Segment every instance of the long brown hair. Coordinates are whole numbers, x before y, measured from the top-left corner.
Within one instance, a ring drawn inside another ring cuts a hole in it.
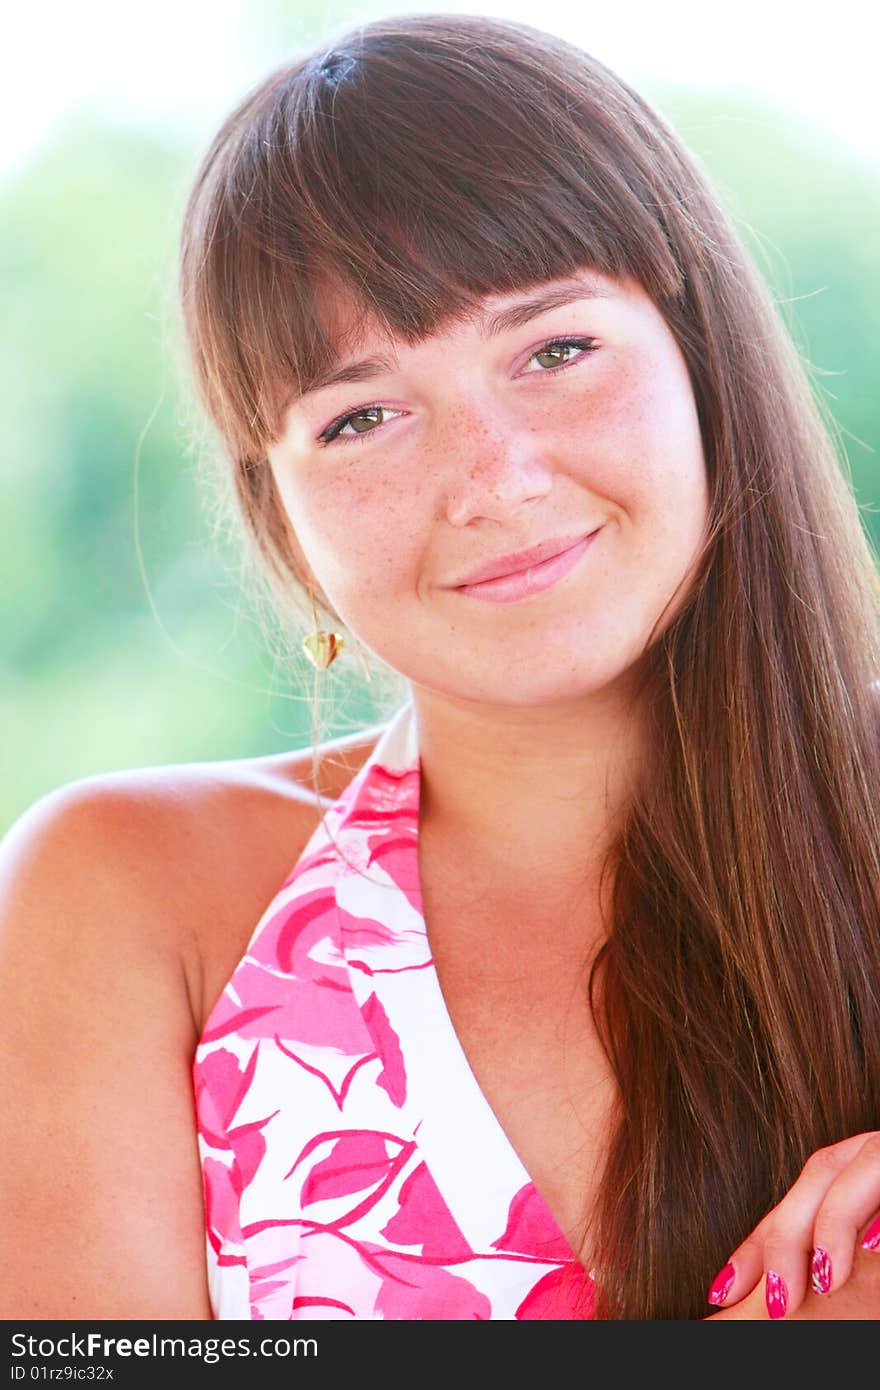
[[[880,761],[874,681],[880,672],[880,579],[850,486],[806,374],[770,294],[698,164],[657,112],[607,68],[569,43],[517,22],[446,14],[394,17],[366,24],[274,72],[243,99],[215,136],[194,179],[181,232],[180,300],[196,391],[226,450],[244,527],[282,599],[302,582],[265,452],[279,434],[287,395],[305,387],[338,349],[321,327],[321,285],[333,281],[369,316],[411,343],[475,307],[483,295],[508,292],[585,267],[638,281],[663,314],[687,362],[701,425],[711,503],[707,545],[686,605],[649,649],[642,693],[652,730],[647,761],[608,866],[614,868],[613,927],[591,975],[591,993],[620,1090],[619,1113],[592,1226],[598,1316],[609,1318],[702,1318],[710,1278],[820,1146],[880,1125]]]

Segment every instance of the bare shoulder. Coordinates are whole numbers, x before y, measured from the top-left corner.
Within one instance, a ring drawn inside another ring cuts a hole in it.
[[[191,1080],[192,1057],[204,1021],[264,910],[317,825],[323,806],[311,786],[312,750],[281,757],[169,766],[102,775],[66,785],[35,803],[0,840],[0,1065],[5,1079],[0,1102],[0,1144],[5,1155],[0,1210],[8,1267],[16,1272],[0,1296],[0,1317],[209,1318],[203,1206]],[[326,746],[341,791],[375,744],[380,730]]]
[[[54,878],[67,878],[71,865],[100,896],[106,913],[139,934],[141,947],[175,961],[185,984],[194,1041],[267,905],[301,854],[328,804],[338,797],[372,751],[385,725],[291,752],[251,758],[164,765],[97,775],[67,785],[39,801],[15,825],[4,840],[0,872],[37,876],[43,895]],[[98,913],[89,920],[98,932]]]
[[[334,799],[339,796],[349,780],[357,773],[387,727],[384,722],[321,743],[317,748],[311,746],[290,752],[265,756],[225,765],[231,768],[239,767],[251,775],[279,776],[302,792]],[[225,766],[210,763],[208,767]],[[314,778],[317,770],[317,786]]]
[[[301,855],[329,804],[338,798],[374,748],[384,725],[287,754],[168,769],[154,789],[171,823],[171,839],[176,843],[182,831],[194,848],[179,892],[187,895],[186,923],[177,928],[185,950],[184,967],[189,982],[194,1016],[199,1033],[242,954],[260,917]]]

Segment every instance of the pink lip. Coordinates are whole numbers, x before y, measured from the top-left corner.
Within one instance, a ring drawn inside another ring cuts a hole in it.
[[[519,571],[476,583],[471,583],[457,586],[455,591],[468,596],[498,603],[509,603],[516,602],[549,588],[569,572],[589,547],[601,528],[583,537],[567,549]]]
[[[524,550],[498,557],[477,567],[451,587],[470,586],[523,571],[557,555],[562,554],[582,539],[586,533],[581,533],[559,537],[539,543]]]

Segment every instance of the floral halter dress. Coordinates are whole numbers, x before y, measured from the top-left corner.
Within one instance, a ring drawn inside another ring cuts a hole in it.
[[[385,728],[368,760],[325,816],[262,917],[200,1036],[192,1067],[204,1194],[208,1277],[213,1314],[218,1319],[582,1319],[591,1317],[593,1286],[512,1147],[474,1077],[451,1023],[434,968],[423,913],[418,861],[420,773],[415,712],[409,701]]]

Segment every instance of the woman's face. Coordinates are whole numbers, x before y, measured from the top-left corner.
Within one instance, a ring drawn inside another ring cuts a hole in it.
[[[359,641],[414,683],[455,698],[508,705],[550,703],[595,694],[626,674],[680,608],[703,541],[708,505],[705,465],[694,399],[684,360],[662,316],[639,285],[587,272],[484,301],[481,317],[470,318],[411,347],[373,331],[343,351],[339,367],[364,362],[349,379],[311,391],[288,406],[282,436],[269,450],[270,465],[296,541],[318,585]],[[568,543],[598,530],[592,541],[569,559],[503,588],[465,591],[459,586],[477,568],[545,542]],[[343,331],[354,322],[338,299],[332,306],[332,324]]]

